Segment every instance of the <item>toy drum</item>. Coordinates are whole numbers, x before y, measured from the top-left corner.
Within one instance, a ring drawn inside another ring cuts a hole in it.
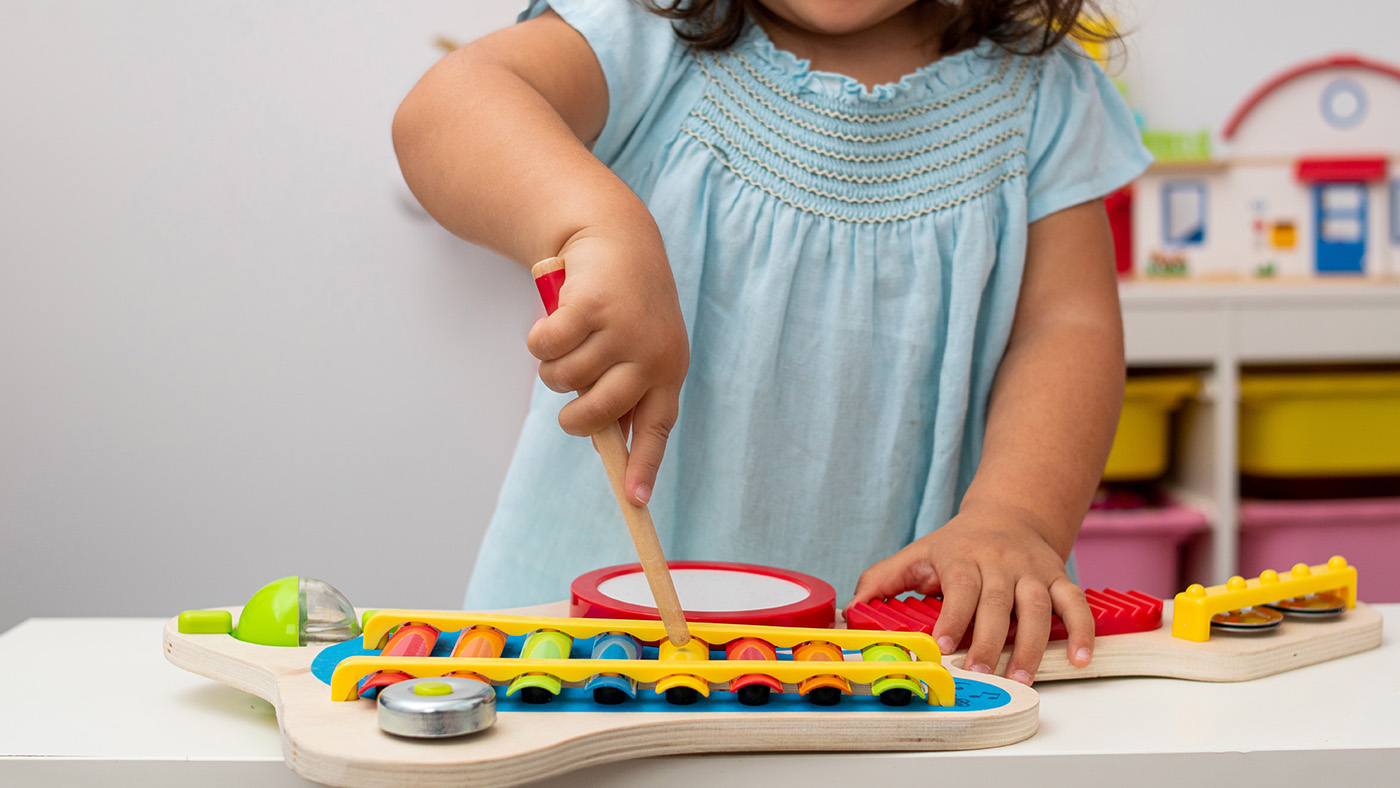
[[[833,626],[835,618],[835,592],[831,585],[813,576],[779,568],[739,563],[696,561],[673,561],[667,563],[686,619],[692,622],[746,624],[769,626],[821,628]],[[570,613],[571,617],[659,620],[659,614],[640,564],[635,563],[602,568],[579,576],[571,585]]]

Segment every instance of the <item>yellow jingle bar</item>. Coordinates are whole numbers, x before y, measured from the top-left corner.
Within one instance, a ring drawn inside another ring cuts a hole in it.
[[[540,629],[556,630],[577,639],[584,639],[611,632],[623,632],[645,643],[659,643],[668,637],[661,621],[539,617],[455,611],[430,611],[399,609],[382,609],[374,612],[364,623],[363,646],[368,649],[380,649],[393,628],[410,621],[430,625],[445,633],[457,631],[472,626],[491,626],[511,636],[523,636]],[[868,646],[884,643],[900,646],[911,652],[915,662],[941,663],[941,655],[933,638],[923,632],[886,632],[874,630],[856,630],[779,627],[729,624],[689,623],[690,634],[718,649],[730,641],[747,637],[761,638],[779,648],[791,648],[810,641],[821,641],[834,644],[847,651],[858,651]]]
[[[641,684],[652,685],[677,672],[677,662],[667,660],[517,659],[493,659],[434,657],[390,657],[356,656],[344,659],[334,670],[331,682],[332,699],[336,701],[352,701],[358,698],[358,685],[365,676],[384,670],[402,671],[416,678],[437,677],[456,671],[470,671],[486,677],[491,683],[507,683],[526,673],[545,673],[558,678],[569,686],[581,686],[592,675],[604,672],[623,675]],[[728,682],[740,676],[760,672],[774,677],[785,684],[794,685],[817,674],[839,676],[857,684],[868,685],[891,674],[891,663],[883,661],[810,662],[751,660],[706,660],[684,662],[684,672],[706,680],[714,689],[727,689]],[[927,700],[930,705],[949,706],[954,704],[954,681],[947,669],[938,663],[914,661],[898,663],[899,674],[924,682],[928,688]]]
[[[1172,633],[1174,637],[1196,642],[1209,641],[1211,617],[1217,613],[1313,594],[1322,591],[1340,591],[1347,608],[1354,608],[1356,603],[1357,570],[1341,556],[1333,556],[1327,563],[1311,566],[1299,563],[1283,576],[1272,570],[1265,571],[1258,578],[1247,580],[1239,576],[1232,577],[1226,584],[1206,587],[1196,583],[1175,597],[1172,618]]]

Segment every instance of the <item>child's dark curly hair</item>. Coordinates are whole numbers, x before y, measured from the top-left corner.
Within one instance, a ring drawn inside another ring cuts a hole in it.
[[[955,3],[945,3],[941,0],[915,0],[919,4],[943,4],[936,17],[944,23],[939,42],[941,51],[950,52],[970,46],[985,37],[1009,50],[1023,54],[1044,54],[1069,34],[1081,40],[1105,41],[1116,37],[1113,33],[1097,26],[1086,26],[1081,16],[1085,12],[1102,19],[1096,0],[961,0]],[[758,0],[641,0],[649,11],[677,21],[677,34],[695,48],[707,50],[725,49],[736,41],[744,28],[746,16],[757,11]]]

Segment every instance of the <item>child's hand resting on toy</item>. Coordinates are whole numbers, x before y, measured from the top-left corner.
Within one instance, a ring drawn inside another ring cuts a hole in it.
[[[944,654],[954,651],[974,617],[973,637],[964,665],[969,670],[988,674],[996,670],[1013,612],[1017,615],[1017,630],[1014,648],[1004,675],[1027,685],[1032,683],[1048,643],[1052,610],[1064,620],[1068,634],[1068,654],[1072,665],[1086,667],[1091,659],[1094,633],[1093,617],[1081,589],[1068,578],[1063,558],[1028,521],[1028,513],[1009,507],[968,503],[947,524],[866,570],[858,581],[853,603],[891,597],[910,590],[926,595],[942,593],[942,609],[932,633]]]

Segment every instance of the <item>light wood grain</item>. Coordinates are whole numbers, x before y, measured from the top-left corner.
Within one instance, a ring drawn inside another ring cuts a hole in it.
[[[629,456],[627,446],[619,424],[612,423],[593,436],[593,444],[603,463],[616,499],[627,526],[660,618],[672,643],[681,647],[689,642],[690,634],[672,577],[647,506],[635,506],[627,497],[625,490],[625,471]]]
[[[955,677],[973,678],[1005,689],[1012,696],[1009,705],[991,711],[864,712],[698,713],[676,712],[596,713],[501,712],[495,728],[464,739],[429,742],[400,739],[380,732],[373,702],[331,702],[329,688],[311,674],[309,666],[319,648],[274,648],[243,643],[225,635],[183,635],[173,619],[164,628],[166,658],[178,666],[264,698],[276,708],[287,765],[307,779],[348,788],[403,786],[510,786],[620,760],[673,754],[796,751],[929,751],[977,749],[1007,745],[1031,737],[1037,730],[1039,697],[1033,689],[1003,679],[963,672],[961,651],[944,659]],[[1217,633],[1205,644],[1170,637],[1170,602],[1160,630],[1098,638],[1092,665],[1075,669],[1053,643],[1042,664],[1036,681],[1117,676],[1160,676],[1212,681],[1245,681],[1371,649],[1381,644],[1382,614],[1362,603],[1332,621],[1288,621],[1269,635],[1233,638]],[[567,603],[561,603],[499,612],[546,616],[567,615]]]
[[[242,643],[226,635],[184,635],[173,618],[164,628],[164,652],[174,665],[264,698],[276,708],[286,762],[295,772],[313,781],[351,788],[376,788],[394,786],[510,786],[613,761],[672,754],[778,751],[928,751],[974,749],[999,746],[1030,738],[1038,726],[1038,696],[1034,690],[1006,680],[953,670],[954,675],[992,684],[1009,692],[1011,702],[999,709],[983,711],[851,712],[700,713],[674,712],[601,713],[500,712],[495,726],[483,733],[459,739],[429,742],[400,739],[379,731],[374,702],[332,702],[329,688],[311,674],[309,667],[319,647],[277,648]],[[566,615],[565,603],[510,612],[544,615]]]
[[[1209,641],[1198,643],[1171,637],[1171,602],[1166,603],[1162,627],[1157,630],[1096,638],[1092,663],[1083,669],[1069,663],[1063,641],[1051,642],[1035,678],[1036,682],[1118,676],[1151,676],[1217,682],[1227,682],[1251,680],[1378,647],[1382,637],[1382,614],[1361,602],[1337,619],[1309,621],[1286,619],[1275,631],[1246,635],[1213,632]],[[966,654],[960,651],[945,658],[946,665],[962,668]],[[1012,651],[1008,647],[1001,656],[997,672],[1004,672]]]

